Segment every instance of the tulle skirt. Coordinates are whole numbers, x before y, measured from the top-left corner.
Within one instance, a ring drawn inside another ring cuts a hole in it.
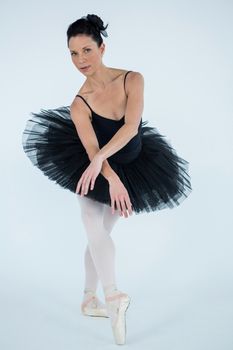
[[[132,204],[132,209],[136,215],[143,212],[150,212],[167,208],[172,208],[179,205],[189,195],[192,190],[189,172],[189,162],[180,157],[165,138],[165,136],[160,134],[156,128],[151,126],[144,126],[149,122],[144,120],[140,131],[141,135],[142,147],[136,158],[128,163],[121,163],[113,161],[108,162],[117,174],[127,190]],[[75,193],[78,181],[83,173],[90,163],[86,150],[82,144],[70,115],[70,110],[69,106],[64,106],[54,109],[43,109],[38,113],[31,113],[32,117],[27,121],[22,137],[23,150],[33,164],[42,171],[44,175],[62,188],[67,189]],[[90,188],[86,196],[98,202],[111,206],[111,200],[109,192],[109,183],[100,172],[96,179],[93,191]]]

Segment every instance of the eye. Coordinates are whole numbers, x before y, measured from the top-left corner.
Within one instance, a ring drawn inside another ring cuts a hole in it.
[[[83,51],[87,52],[92,51],[90,50],[92,49],[88,48]],[[72,52],[71,55],[72,57],[72,55],[76,55],[76,53]]]

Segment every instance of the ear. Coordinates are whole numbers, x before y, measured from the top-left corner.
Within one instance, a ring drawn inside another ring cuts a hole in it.
[[[105,51],[105,43],[102,43],[100,47],[101,56],[102,55],[103,55]]]

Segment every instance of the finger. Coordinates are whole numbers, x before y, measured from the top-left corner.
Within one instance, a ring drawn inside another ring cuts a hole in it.
[[[78,193],[80,189],[80,182],[81,178],[80,178],[77,184],[76,189],[76,193]]]
[[[82,186],[82,184],[84,180],[86,172],[87,171],[84,171],[80,178],[78,182],[77,191],[78,192],[79,192]],[[83,194],[81,193],[80,193],[81,195]]]
[[[129,197],[127,197],[126,200],[127,209],[130,215],[132,215],[132,204]]]
[[[123,215],[126,217],[128,217],[128,214],[126,208],[125,202],[125,198],[123,197],[121,197],[121,204]]]
[[[116,213],[115,212],[115,202],[114,198],[112,199],[111,200],[111,206],[112,214]]]
[[[81,196],[84,196],[84,187],[85,185],[84,180],[81,185]]]
[[[82,194],[85,195],[87,194],[89,186],[89,181],[90,183],[89,176],[91,175],[86,174],[83,181],[82,188]]]
[[[118,198],[115,199],[116,201],[117,210],[119,211],[119,215],[122,216],[121,211],[120,203]]]
[[[91,184],[91,188],[89,189],[93,190],[94,188],[95,183],[96,179],[96,177],[92,178]]]
[[[96,177],[97,176],[92,175],[92,177],[89,177],[87,181],[86,189],[89,190],[89,186],[91,191],[92,190],[94,189],[94,188]]]
[[[80,184],[80,195],[83,196],[83,180],[84,182],[83,178]]]
[[[82,177],[81,177],[78,182],[76,190],[77,193],[79,193],[81,184],[82,182]]]
[[[85,184],[84,187],[84,194],[86,195],[87,194],[89,189],[90,181],[91,180],[87,179]]]

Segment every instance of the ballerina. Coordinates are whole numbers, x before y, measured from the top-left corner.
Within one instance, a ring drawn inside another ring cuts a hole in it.
[[[67,32],[67,44],[74,65],[86,78],[70,105],[48,110],[43,110],[39,113],[33,113],[33,118],[28,120],[23,135],[23,148],[32,163],[36,166],[51,180],[63,188],[75,193],[80,204],[81,216],[88,242],[84,256],[86,277],[81,312],[85,316],[109,317],[116,344],[126,344],[126,312],[132,300],[128,294],[118,289],[115,274],[115,247],[111,233],[119,217],[129,218],[133,214],[148,213],[167,208],[171,209],[179,205],[192,191],[188,169],[188,162],[179,156],[168,141],[152,126],[145,126],[149,121],[142,121],[144,84],[144,78],[141,73],[107,66],[102,61],[106,46],[101,36],[108,36],[102,19],[96,15],[88,14],[69,25]],[[105,304],[100,301],[96,294],[97,285],[100,280],[105,296]]]

